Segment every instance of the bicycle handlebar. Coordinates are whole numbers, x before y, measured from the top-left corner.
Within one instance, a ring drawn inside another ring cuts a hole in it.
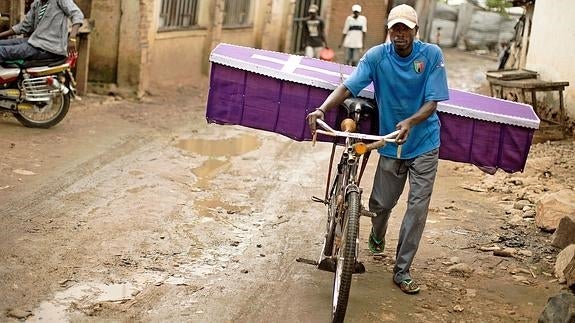
[[[354,144],[354,150],[360,154],[364,154],[369,151],[383,147],[386,143],[391,142],[395,142],[396,138],[400,131],[398,130],[383,136],[374,135],[366,134],[344,131],[339,131],[335,130],[322,120],[320,119],[316,119],[316,123],[323,129],[317,129],[313,137],[313,141],[315,144],[317,133],[335,137],[354,138],[354,139],[367,140],[374,141],[368,144],[362,143],[358,143]],[[399,145],[398,150],[398,155],[400,155],[400,151],[401,145]]]
[[[360,133],[339,131],[335,130],[322,120],[320,119],[316,119],[316,123],[325,130],[316,130],[317,133],[319,133],[335,137],[339,137],[352,138],[366,140],[376,141],[395,142],[395,137],[399,134],[399,130],[393,132],[384,136],[365,134]]]

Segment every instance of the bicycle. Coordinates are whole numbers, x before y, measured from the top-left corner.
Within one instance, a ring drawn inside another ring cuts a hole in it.
[[[389,142],[394,142],[399,130],[384,136],[379,136],[361,133],[357,131],[363,119],[377,119],[377,109],[373,101],[355,98],[345,100],[341,106],[345,112],[345,116],[341,122],[341,131],[335,130],[321,119],[316,120],[317,125],[321,128],[316,130],[312,141],[315,143],[318,134],[334,137],[328,173],[325,198],[312,197],[313,201],[322,203],[328,207],[325,237],[319,261],[315,263],[318,269],[335,273],[332,296],[332,322],[343,322],[348,304],[352,274],[365,272],[365,268],[362,263],[358,261],[359,247],[359,220],[360,216],[374,217],[375,215],[364,208],[361,203],[362,188],[360,182],[369,157],[370,151],[382,147]],[[332,182],[330,178],[337,145],[343,145],[343,150]]]

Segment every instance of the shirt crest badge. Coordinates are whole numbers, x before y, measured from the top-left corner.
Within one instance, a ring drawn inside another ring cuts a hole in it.
[[[420,74],[424,71],[425,65],[423,61],[417,60],[413,63],[414,65],[414,69],[416,73]]]

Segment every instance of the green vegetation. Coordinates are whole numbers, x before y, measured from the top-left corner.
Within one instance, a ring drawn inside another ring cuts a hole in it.
[[[487,0],[485,5],[489,8],[494,10],[507,17],[507,13],[506,9],[511,7],[512,3],[506,0]]]

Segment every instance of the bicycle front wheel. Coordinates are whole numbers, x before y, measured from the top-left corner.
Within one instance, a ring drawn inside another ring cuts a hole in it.
[[[347,307],[350,292],[351,282],[357,256],[356,253],[356,247],[358,235],[359,223],[360,200],[359,193],[352,191],[347,194],[346,199],[346,205],[347,207],[342,239],[339,249],[336,255],[337,266],[334,281],[332,303],[332,322],[343,322]]]

